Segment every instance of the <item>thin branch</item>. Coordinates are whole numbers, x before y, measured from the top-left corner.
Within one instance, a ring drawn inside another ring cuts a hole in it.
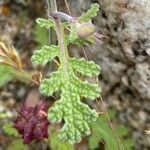
[[[57,4],[56,0],[50,0],[50,4],[51,12],[57,12]]]
[[[71,11],[68,4],[67,0],[64,0],[66,7],[70,16],[71,16]]]
[[[50,0],[46,0],[48,8],[47,7],[48,11],[48,18],[50,19],[51,8],[50,4]],[[49,43],[51,46],[52,42],[52,29],[50,29],[52,28],[48,29],[49,35]]]

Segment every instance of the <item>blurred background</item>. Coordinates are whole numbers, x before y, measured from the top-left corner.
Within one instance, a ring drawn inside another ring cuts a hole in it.
[[[100,85],[102,89],[102,96],[108,111],[112,111],[116,113],[113,119],[117,125],[123,125],[126,133],[122,138],[127,137],[133,139],[135,143],[132,149],[139,150],[146,150],[150,149],[150,135],[146,134],[145,131],[150,130],[150,1],[148,0],[72,0],[68,0],[68,4],[70,8],[72,15],[76,17],[80,16],[85,11],[89,8],[92,3],[96,3],[100,4],[100,10],[97,17],[93,18],[93,23],[98,27],[97,29],[99,33],[107,37],[102,40],[102,43],[95,44],[93,48],[87,47],[84,48],[88,59],[93,60],[102,67],[101,75],[99,77]],[[17,50],[24,64],[26,70],[31,71],[33,67],[30,59],[35,49],[40,46],[48,43],[48,31],[39,27],[39,26],[35,24],[35,19],[39,17],[47,18],[47,8],[46,1],[32,0],[0,0],[0,41],[1,41],[8,45],[13,45]],[[13,77],[7,73],[9,73],[9,68],[0,65],[0,113],[6,113],[8,118],[1,119],[0,122],[1,127],[6,122],[10,121],[16,112],[19,103],[25,100],[25,96],[28,90],[28,88],[22,83],[13,79]],[[12,144],[12,138],[10,137],[0,128],[0,150],[12,149],[12,145],[8,147],[9,144]],[[76,146],[76,149],[92,149],[89,144],[89,140],[86,139]],[[79,57],[85,57],[84,52],[79,48],[72,46],[72,55]],[[64,0],[58,0],[58,10],[68,13]],[[105,142],[105,137],[101,137],[104,142],[99,142],[99,144],[93,148],[102,150],[106,149]],[[99,127],[101,124],[104,120],[100,120]],[[48,147],[38,148],[41,149],[45,149]]]

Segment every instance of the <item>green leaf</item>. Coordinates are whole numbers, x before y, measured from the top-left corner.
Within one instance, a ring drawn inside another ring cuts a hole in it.
[[[48,38],[49,40],[48,35],[48,30],[46,28],[42,28],[38,25],[36,25],[33,32],[34,37],[36,42],[38,42],[38,46],[48,45],[49,43]]]
[[[36,21],[36,22],[40,27],[44,27],[48,29],[52,27],[54,27],[54,21],[50,19],[37,18]]]
[[[109,126],[107,118],[104,116],[100,115],[97,120],[96,122],[92,123],[92,134],[89,138],[89,146],[90,150],[95,150],[97,147],[98,149],[99,143],[102,141],[100,140],[104,141],[106,149],[117,150],[118,148],[116,139],[114,134],[110,126]],[[128,129],[123,126],[116,126],[115,128],[119,146],[121,150],[132,150],[133,148],[134,143],[132,139],[128,138],[128,139],[123,138],[128,135]],[[111,110],[109,113],[112,120],[114,117],[114,111]],[[113,113],[111,116],[111,112]]]
[[[70,27],[71,31],[69,35],[64,33],[64,28],[67,26],[62,23],[61,22],[58,30],[59,34],[63,34],[59,37],[64,37],[58,40],[58,46],[60,50],[55,56],[59,56],[58,57],[60,64],[58,70],[52,73],[50,77],[42,81],[39,88],[41,94],[43,94],[47,96],[51,96],[54,92],[60,91],[60,99],[55,102],[53,106],[49,108],[48,113],[48,118],[51,123],[59,123],[63,120],[63,124],[59,132],[58,136],[62,141],[66,141],[72,144],[76,143],[81,141],[82,137],[83,137],[91,134],[90,128],[90,124],[96,120],[98,116],[97,112],[81,101],[83,97],[85,98],[89,98],[92,100],[100,96],[101,91],[98,84],[93,84],[89,82],[81,80],[76,76],[79,72],[83,75],[91,77],[98,75],[100,71],[100,67],[91,61],[87,61],[83,59],[78,60],[74,58],[70,58],[68,53],[67,46],[70,43],[79,44],[80,46],[91,42],[85,37],[89,37],[95,30],[89,32],[88,27],[90,27],[90,22],[85,23],[80,21],[90,21],[92,16],[93,18],[96,14],[97,10],[99,6],[95,3],[88,12],[83,15],[78,19],[80,19],[79,24],[74,25],[70,23]],[[40,49],[37,56],[36,55],[36,51],[32,58],[33,62],[37,64],[41,63],[44,64],[48,62],[51,57],[47,51],[43,55]],[[79,27],[77,31],[80,31],[80,26],[82,29],[83,25],[85,30],[88,30],[88,34],[81,34],[75,30]],[[36,60],[34,57],[36,56]]]
[[[7,150],[28,150],[27,145],[24,145],[22,141],[23,140],[17,139],[15,140],[14,140],[8,145]]]
[[[10,66],[0,64],[0,87],[12,80],[13,78],[12,71],[13,73],[13,68],[9,67]]]
[[[75,69],[75,71],[79,72],[83,75],[92,77],[90,76],[97,76],[100,72],[100,66],[99,66],[92,61],[87,61],[87,60],[83,58],[79,59],[75,58],[71,58],[70,61],[70,63],[73,69]]]
[[[52,45],[53,46],[48,47],[50,46],[44,46],[40,49],[35,51],[31,59],[33,63],[33,64],[37,65],[42,64],[40,65],[44,65],[48,62],[51,61],[54,57],[58,56],[59,52],[58,46]]]
[[[95,99],[95,98],[100,96],[100,93],[101,91],[98,85],[96,84],[91,84],[87,82],[85,82],[78,80],[74,80],[75,82],[74,83],[78,89],[78,93],[80,93],[80,96],[83,97],[88,98]]]
[[[7,114],[5,113],[0,112],[0,119],[7,118]]]
[[[52,73],[50,80],[48,79],[44,79],[40,87],[40,91],[42,94],[50,96],[56,89],[57,87],[57,90],[61,90],[60,99],[60,100],[55,102],[54,106],[49,109],[48,113],[48,117],[51,122],[59,122],[63,120],[64,120],[64,124],[60,131],[59,136],[61,140],[66,141],[72,144],[80,141],[83,136],[86,136],[90,134],[90,129],[89,124],[97,119],[97,115],[96,111],[91,109],[89,106],[85,104],[80,101],[80,97],[85,96],[83,97],[88,97],[93,99],[99,96],[100,94],[100,88],[96,85],[85,82],[80,80],[72,73],[72,69],[68,68],[67,73],[69,74],[66,74],[66,70],[65,70],[60,67],[58,71],[54,73]]]
[[[53,150],[74,150],[73,146],[66,142],[64,142],[60,141],[60,140],[57,135],[59,134],[56,133],[52,133],[50,139],[50,148]]]
[[[49,79],[44,79],[41,84],[40,87],[40,89],[41,93],[46,94],[44,95],[50,96],[56,91],[60,88],[61,81],[60,83],[61,74],[60,71],[56,71],[58,72],[52,72],[51,74],[51,78]]]
[[[19,136],[18,131],[14,128],[12,123],[5,123],[2,128],[5,133],[11,136],[18,137]]]
[[[80,97],[76,94],[72,93],[72,94],[65,90],[63,90],[61,94],[61,99],[57,102],[55,104],[52,108],[49,109],[48,113],[48,117],[51,122],[59,122],[63,119],[65,122],[59,133],[59,137],[62,141],[66,141],[72,144],[76,143],[81,141],[82,136],[86,136],[91,134],[89,124],[90,123],[97,120],[97,114],[95,110],[91,110],[87,105],[80,102]]]
[[[79,18],[80,21],[82,22],[86,22],[91,21],[92,18],[96,16],[98,11],[99,11],[99,6],[96,2],[95,4],[92,4],[89,10],[81,15]]]

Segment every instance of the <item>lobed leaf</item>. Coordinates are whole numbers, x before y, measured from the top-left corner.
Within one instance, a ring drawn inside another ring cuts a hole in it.
[[[83,75],[88,76],[99,75],[100,67],[91,61],[89,62],[84,59],[77,60],[76,58],[69,58],[67,50],[67,44],[72,43],[80,45],[90,43],[88,39],[87,41],[87,36],[83,36],[77,32],[75,27],[71,23],[70,27],[71,31],[69,35],[66,34],[64,43],[63,43],[65,48],[59,53],[58,48],[57,49],[53,56],[50,51],[42,50],[36,51],[32,59],[35,64],[39,64],[40,63],[44,64],[57,55],[59,57],[60,63],[59,69],[51,74],[51,77],[42,81],[40,87],[40,93],[50,97],[55,91],[60,91],[60,99],[54,103],[54,104],[48,111],[48,118],[50,122],[54,123],[58,123],[63,121],[63,125],[60,131],[58,136],[62,141],[66,141],[72,144],[76,143],[81,141],[81,138],[85,136],[90,135],[91,131],[90,130],[90,123],[96,121],[98,115],[95,110],[91,109],[88,105],[83,103],[81,100],[82,97],[94,99],[100,96],[101,91],[98,84],[92,84],[86,81],[81,80],[75,76],[78,71]],[[98,4],[92,5],[90,10],[85,13],[79,18],[79,22],[82,25],[78,24],[81,28],[87,24],[85,23],[90,21],[92,17],[96,16],[96,14],[99,8]],[[47,20],[39,20],[39,25],[43,27],[49,28]],[[87,30],[86,26],[84,29]],[[64,42],[60,41],[58,42]]]
[[[61,95],[61,99],[55,103],[55,105],[51,108],[49,109],[48,113],[48,117],[51,122],[58,122],[62,120],[62,119],[64,120],[64,124],[59,133],[59,137],[62,141],[66,141],[72,144],[77,143],[75,142],[80,142],[82,137],[85,136],[90,135],[91,132],[90,131],[89,123],[95,121],[97,118],[97,114],[95,110],[90,109],[87,105],[80,102],[80,96],[70,91],[72,88],[70,90],[67,88],[70,88],[66,86],[66,90],[64,87]]]
[[[56,122],[58,123],[64,120],[64,124],[60,131],[60,132],[59,136],[61,140],[66,141],[67,141],[72,144],[80,141],[83,136],[86,136],[90,134],[90,129],[89,124],[97,119],[97,114],[95,110],[90,109],[90,107],[80,101],[80,97],[88,97],[92,99],[97,98],[100,94],[100,89],[96,84],[92,84],[85,82],[81,81],[77,78],[75,76],[72,72],[72,71],[69,67],[68,72],[67,76],[64,70],[59,69],[58,72],[52,73],[52,75],[50,79],[44,79],[40,87],[40,92],[45,95],[50,96],[53,92],[57,90],[61,90],[60,100],[56,101],[53,107],[50,108],[48,112],[48,118],[52,123]]]
[[[54,21],[50,19],[37,18],[36,21],[36,22],[40,27],[44,27],[48,29],[52,27],[54,27]]]
[[[59,71],[55,72],[52,72],[51,74],[51,78],[49,79],[44,79],[41,83],[40,87],[40,91],[41,93],[46,95],[49,96],[50,96],[56,91],[60,88],[60,84],[61,72]]]
[[[79,18],[80,21],[83,22],[87,22],[92,20],[90,19],[96,16],[98,11],[99,11],[99,6],[96,2],[95,4],[92,4],[89,10],[81,15]]]
[[[91,84],[87,82],[84,82],[79,80],[75,80],[74,84],[75,84],[78,89],[78,91],[81,97],[90,98],[90,99],[94,99],[100,96],[100,93],[101,91],[98,85],[96,84]]]
[[[48,47],[50,46],[44,46],[40,49],[35,51],[31,59],[33,63],[33,64],[37,65],[42,64],[40,65],[44,65],[48,62],[51,61],[54,57],[58,56],[59,52],[58,46],[52,45],[53,46]]]
[[[100,72],[100,66],[99,66],[92,61],[87,61],[87,60],[83,58],[79,59],[75,58],[71,58],[69,61],[72,67],[75,71],[79,72],[83,75],[90,76],[90,77],[94,75],[95,76],[97,76]]]

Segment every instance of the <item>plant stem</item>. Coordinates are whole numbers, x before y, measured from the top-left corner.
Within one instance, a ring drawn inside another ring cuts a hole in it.
[[[50,2],[51,14],[53,12],[57,12],[57,4],[56,0],[50,0]]]
[[[60,50],[60,59],[59,57],[60,61],[60,64],[63,66],[66,73],[69,71],[67,71],[68,69],[68,54],[67,47],[64,40],[64,34],[63,36],[64,32],[63,31],[64,29],[61,24],[60,19],[61,18],[59,18],[55,20],[56,28],[56,30],[58,41],[59,46]]]
[[[67,76],[68,64],[68,54],[67,47],[64,40],[64,31],[63,31],[64,29],[62,25],[61,24],[60,17],[56,18],[55,18],[56,34],[57,34],[58,42],[60,50],[60,56],[59,60],[60,58],[60,63],[64,68],[64,70]],[[53,12],[51,13],[56,12],[57,12],[57,5],[56,0],[52,0],[50,1],[51,7],[52,8],[53,6]]]
[[[36,82],[33,78],[32,80],[32,76],[37,72],[26,72],[23,70],[18,69],[14,69],[12,72],[12,74],[14,77],[15,78],[20,81],[21,81],[26,84],[33,84],[38,85],[37,80]]]

